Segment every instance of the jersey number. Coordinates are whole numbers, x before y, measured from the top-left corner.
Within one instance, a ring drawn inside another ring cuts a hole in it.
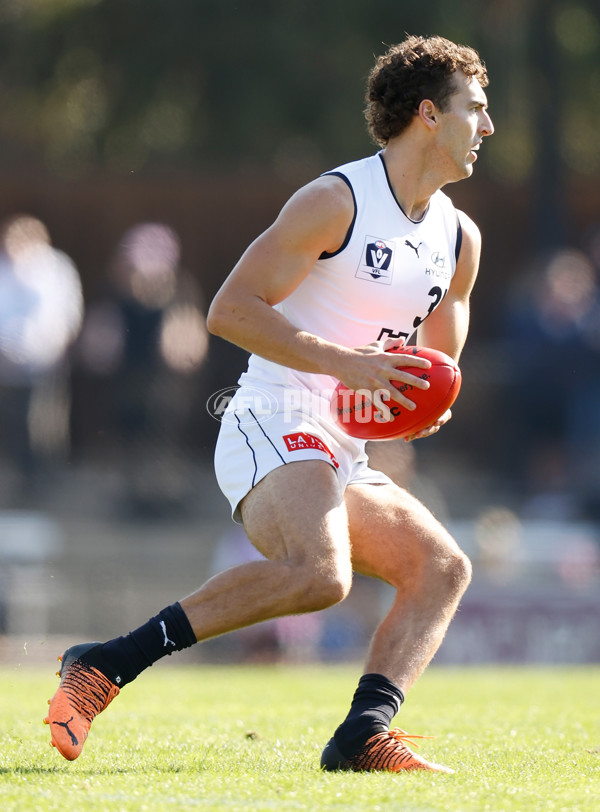
[[[432,297],[432,301],[425,316],[422,317],[416,316],[413,321],[413,328],[418,328],[422,323],[433,311],[443,299],[447,293],[449,289],[443,289],[438,286],[434,286],[428,291],[428,296]],[[377,341],[386,337],[394,339],[399,338],[408,338],[410,334],[400,331],[394,332],[392,328],[382,328],[378,336]]]
[[[434,286],[429,290],[428,295],[433,298],[426,315],[422,318],[418,316],[413,320],[413,327],[417,328],[433,311],[442,300],[448,292],[447,289],[442,290],[439,286]]]

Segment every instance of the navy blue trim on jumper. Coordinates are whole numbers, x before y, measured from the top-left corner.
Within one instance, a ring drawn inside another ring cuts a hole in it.
[[[354,207],[354,215],[345,237],[344,241],[340,247],[335,251],[330,253],[325,251],[319,256],[319,260],[331,258],[342,252],[347,246],[352,235],[357,216],[357,205],[354,191],[350,181],[343,173],[335,171],[326,173],[320,177],[331,175],[341,178],[346,183],[350,190],[352,195]]]
[[[457,231],[455,251],[455,258],[458,263],[458,261],[462,245],[463,234],[462,225],[457,211],[456,215],[457,219]]]
[[[397,198],[393,189],[389,176],[382,151],[376,154],[378,154],[382,164],[389,189],[396,203],[404,216],[411,222],[415,224],[421,223],[425,218],[429,209],[429,204],[427,207],[421,218],[417,220],[412,219],[404,210]]]

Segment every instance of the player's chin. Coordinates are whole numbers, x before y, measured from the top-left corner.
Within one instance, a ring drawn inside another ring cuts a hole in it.
[[[452,183],[460,181],[469,178],[473,173],[473,163],[469,161],[465,161],[465,163],[461,164],[457,164],[456,171],[453,176],[449,182]]]

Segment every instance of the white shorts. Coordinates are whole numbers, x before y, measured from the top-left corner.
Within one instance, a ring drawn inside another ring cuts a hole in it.
[[[294,408],[287,398],[285,388],[261,383],[255,387],[245,383],[237,391],[223,414],[215,451],[215,471],[219,486],[230,503],[234,521],[241,524],[239,504],[249,491],[274,469],[294,461],[320,459],[330,464],[337,473],[342,491],[350,484],[388,484],[393,481],[384,474],[369,468],[364,441],[352,438],[336,427],[329,417],[327,403],[311,401],[310,407]]]

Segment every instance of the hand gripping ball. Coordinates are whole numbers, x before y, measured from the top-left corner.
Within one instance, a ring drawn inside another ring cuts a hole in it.
[[[412,412],[391,399],[382,389],[372,393],[367,390],[350,390],[341,382],[337,385],[331,400],[331,413],[337,425],[350,436],[367,440],[388,440],[412,436],[435,423],[455,401],[461,387],[461,372],[454,360],[441,351],[419,346],[405,346],[386,351],[428,358],[432,365],[429,369],[405,366],[401,369],[429,381],[430,386],[425,391],[399,381],[391,381],[407,398],[417,405]]]

